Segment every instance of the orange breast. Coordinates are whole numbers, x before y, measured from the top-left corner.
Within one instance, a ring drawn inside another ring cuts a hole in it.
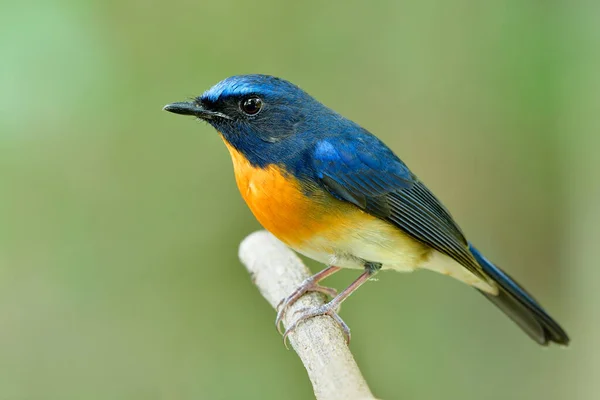
[[[324,190],[317,187],[307,187],[275,164],[264,168],[254,168],[243,155],[225,141],[232,157],[237,184],[242,196],[261,225],[293,249],[311,258],[327,264],[335,262],[338,266],[350,268],[363,268],[362,260],[376,261],[392,268],[411,270],[420,265],[429,253],[428,248],[405,234],[395,226],[363,211],[349,203],[338,200]],[[306,195],[307,188],[310,192],[310,196]]]
[[[237,185],[243,198],[261,225],[281,240],[291,246],[299,246],[310,238],[326,229],[330,224],[328,213],[328,203],[335,199],[321,191],[317,190],[310,199],[305,195],[301,183],[295,178],[284,171],[279,167],[272,165],[265,168],[256,168],[251,165],[244,156],[224,140],[232,158]]]

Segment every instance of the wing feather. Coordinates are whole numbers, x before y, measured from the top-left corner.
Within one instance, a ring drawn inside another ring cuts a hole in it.
[[[365,211],[394,225],[417,240],[454,259],[475,275],[487,281],[489,280],[469,251],[468,243],[462,231],[448,211],[426,186],[415,177],[401,160],[390,151],[381,141],[369,134],[356,138],[335,141],[323,140],[317,143],[314,155],[314,166],[321,183],[333,196],[353,204]]]

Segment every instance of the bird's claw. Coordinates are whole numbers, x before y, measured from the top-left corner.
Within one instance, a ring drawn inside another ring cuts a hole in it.
[[[288,335],[296,329],[300,323],[317,316],[330,316],[339,325],[343,332],[347,344],[350,344],[351,334],[350,329],[337,313],[339,306],[333,301],[313,309],[307,308],[297,310],[302,314],[294,322],[283,334],[283,340],[284,344],[288,349],[287,340]]]
[[[294,292],[287,297],[281,300],[277,306],[277,310],[278,310],[275,323],[279,333],[283,334],[281,327],[283,319],[285,316],[289,307],[305,294],[309,292],[317,292],[322,293],[333,299],[337,295],[337,291],[332,288],[322,286],[317,283],[315,283],[313,279],[309,278],[302,283]]]

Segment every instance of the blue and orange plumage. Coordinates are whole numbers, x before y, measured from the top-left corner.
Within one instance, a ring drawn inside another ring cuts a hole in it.
[[[365,269],[363,273],[351,287],[336,297],[322,309],[306,313],[300,320],[316,315],[330,314],[349,332],[348,328],[335,313],[338,305],[354,290],[380,269],[407,271],[423,268],[449,275],[474,287],[506,313],[531,337],[540,344],[552,342],[567,344],[569,340],[565,332],[539,305],[535,300],[510,277],[486,259],[468,242],[448,211],[389,148],[366,130],[321,104],[296,86],[284,80],[264,75],[232,76],[220,82],[192,102],[167,105],[165,109],[179,114],[194,115],[207,121],[219,131],[231,155],[237,184],[242,196],[257,219],[265,228],[296,251],[330,266],[287,298],[278,315],[279,322],[288,305],[308,290],[322,290],[317,281],[343,267]]]

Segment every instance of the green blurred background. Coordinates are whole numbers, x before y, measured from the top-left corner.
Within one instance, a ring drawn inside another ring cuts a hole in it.
[[[207,125],[160,111],[164,104],[197,95],[230,74],[265,73],[284,77],[383,138],[450,208],[472,241],[535,294],[573,337],[570,349],[541,349],[472,289],[450,279],[430,273],[385,273],[346,302],[342,315],[353,330],[352,350],[375,394],[382,399],[599,399],[600,351],[596,338],[600,324],[597,253],[600,230],[600,170],[598,166],[600,97],[600,3],[520,0],[493,2],[463,1],[298,2],[220,1],[2,1],[0,11],[0,399],[310,399],[313,395],[303,367],[293,351],[286,351],[273,325],[275,313],[257,292],[237,258],[238,243],[258,226],[236,191],[229,156],[216,133]],[[357,275],[350,270],[328,280],[340,289]]]

